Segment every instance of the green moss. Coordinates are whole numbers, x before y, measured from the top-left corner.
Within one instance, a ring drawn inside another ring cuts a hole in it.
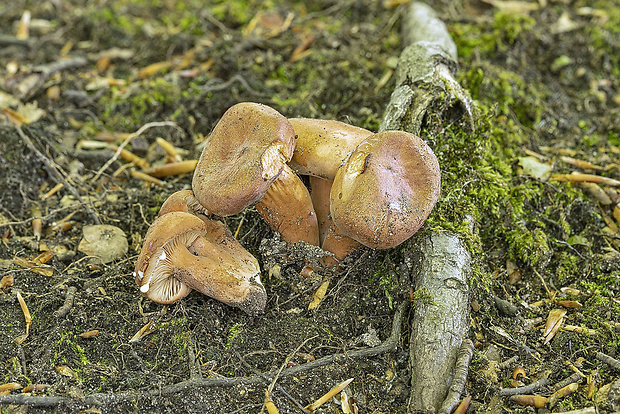
[[[234,342],[237,341],[243,342],[242,337],[243,328],[241,324],[238,323],[233,325],[229,328],[227,339],[225,346],[226,349],[231,349],[233,345]]]

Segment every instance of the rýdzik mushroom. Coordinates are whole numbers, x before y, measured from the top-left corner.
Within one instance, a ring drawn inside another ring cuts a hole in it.
[[[263,311],[266,301],[266,292],[260,280],[260,268],[257,260],[234,239],[224,224],[217,220],[202,219],[190,213],[182,211],[172,211],[158,217],[149,228],[145,237],[143,248],[136,263],[134,275],[141,292],[150,299],[156,302],[166,304],[172,303],[186,296],[193,288],[210,297],[241,309],[250,314],[255,314]]]
[[[193,289],[252,314],[262,312],[266,302],[266,292],[260,281],[259,263],[230,233],[224,224],[216,218],[238,213],[253,204],[265,220],[289,245],[301,241],[320,246],[334,255],[321,261],[326,268],[338,265],[345,256],[365,245],[372,248],[387,249],[402,243],[417,231],[429,215],[440,194],[440,172],[437,160],[429,146],[417,136],[401,131],[390,131],[374,134],[367,130],[339,122],[299,118],[288,120],[272,108],[260,104],[242,103],[230,108],[218,122],[203,151],[192,181],[193,190],[183,190],[172,195],[163,205],[159,216],[148,230],[134,275],[142,293],[156,302],[171,303],[185,296]],[[309,176],[311,194],[296,173]]]

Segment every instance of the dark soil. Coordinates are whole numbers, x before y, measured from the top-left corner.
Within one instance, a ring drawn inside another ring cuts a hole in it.
[[[34,153],[4,110],[0,115],[0,277],[14,276],[14,284],[0,291],[0,384],[41,385],[37,395],[49,397],[47,406],[28,406],[33,400],[19,400],[22,388],[11,390],[12,404],[1,405],[2,412],[71,412],[81,410],[153,412],[259,413],[275,371],[285,366],[271,396],[281,412],[298,412],[344,379],[355,378],[347,390],[362,413],[405,413],[409,394],[407,314],[396,350],[364,358],[354,353],[389,339],[398,304],[410,301],[411,272],[404,258],[412,240],[390,251],[363,250],[349,258],[342,270],[303,278],[304,247],[285,248],[252,207],[225,221],[243,245],[259,259],[268,300],[264,315],[250,316],[195,292],[175,305],[163,306],[142,298],[132,275],[143,238],[164,200],[173,192],[191,187],[191,174],[164,178],[163,186],[149,184],[129,174],[135,168],[120,159],[98,174],[115,151],[83,148],[83,141],[116,134],[116,145],[148,123],[170,121],[177,125],[152,125],[126,147],[155,164],[164,158],[163,149],[151,145],[160,136],[184,151],[183,159],[198,159],[202,143],[226,109],[240,101],[268,103],[286,116],[336,119],[376,131],[394,85],[393,73],[401,48],[398,24],[406,6],[387,1],[271,2],[103,0],[86,6],[76,1],[9,2],[0,6],[0,106],[33,116],[7,100],[5,94],[46,111],[40,118],[21,127],[41,155]],[[532,412],[499,395],[500,388],[512,387],[512,370],[521,365],[527,374],[525,385],[547,375],[552,385],[581,370],[580,389],[554,406],[554,412],[589,407],[612,411],[604,390],[620,373],[595,358],[598,351],[617,358],[620,350],[620,195],[608,186],[611,204],[604,204],[577,185],[522,173],[523,159],[535,153],[554,163],[554,173],[588,172],[620,180],[620,13],[613,1],[593,0],[532,3],[536,10],[502,11],[488,3],[473,0],[433,4],[449,27],[460,51],[460,81],[480,107],[475,133],[464,132],[457,121],[430,118],[424,137],[438,154],[443,175],[442,199],[422,231],[455,231],[466,237],[477,262],[472,277],[472,339],[477,345],[465,392],[472,397],[471,412]],[[95,224],[95,218],[123,230],[129,242],[128,253],[107,264],[95,263],[77,249],[84,225]],[[567,309],[565,324],[593,330],[591,334],[561,330],[549,344],[543,344],[541,328],[553,308]],[[86,58],[26,89],[25,78],[62,59]],[[25,9],[32,13],[29,41],[16,44],[1,37],[14,36]],[[21,267],[15,257],[31,260],[47,249],[54,253],[43,272]],[[82,206],[67,187],[43,198],[60,180],[41,159],[47,158],[89,206]],[[19,291],[33,316],[29,336],[19,345],[15,340],[27,331],[17,295]],[[326,277],[331,280],[327,295],[316,310],[307,310],[314,293]],[[564,155],[601,165],[603,170],[581,169],[560,159]],[[65,315],[57,316],[71,287],[76,289],[73,304]],[[40,243],[33,237],[33,218],[42,217],[43,233]],[[476,232],[461,229],[464,216],[476,219]],[[134,343],[129,340],[148,323],[152,332]],[[325,364],[303,365],[336,354],[345,355]],[[580,308],[562,307],[558,299],[580,301]],[[317,412],[342,412],[332,401]],[[156,62],[167,62],[161,70],[139,72]],[[88,339],[79,335],[93,329],[99,333]],[[282,267],[281,275],[269,274],[275,264]],[[511,303],[508,312],[495,297]],[[587,391],[593,382],[594,398]]]

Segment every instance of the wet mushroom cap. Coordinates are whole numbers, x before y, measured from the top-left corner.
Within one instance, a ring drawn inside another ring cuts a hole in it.
[[[371,131],[344,123],[339,121],[303,118],[293,118],[289,120],[297,135],[296,147],[290,165],[298,174],[315,176],[329,180],[333,180],[337,170],[346,158],[364,139],[371,135]]]
[[[226,111],[212,132],[198,162],[193,178],[192,187],[197,200],[211,213],[221,216],[237,214],[247,206],[257,203],[280,173],[285,164],[291,159],[295,143],[295,133],[289,121],[277,111],[265,105],[245,102],[235,105]]]
[[[369,247],[382,249],[394,247],[411,237],[422,225],[429,215],[440,195],[440,168],[436,157],[428,145],[417,136],[401,131],[385,131],[371,136],[364,140],[349,157],[336,174],[330,195],[330,209],[333,221],[344,234]]]

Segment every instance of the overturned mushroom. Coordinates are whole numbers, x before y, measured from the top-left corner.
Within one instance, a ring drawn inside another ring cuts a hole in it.
[[[260,270],[257,260],[234,239],[223,223],[216,220],[201,219],[190,213],[179,211],[171,211],[157,218],[147,232],[142,250],[137,260],[134,275],[141,292],[152,301],[166,304],[174,302],[186,296],[192,288],[226,304],[240,308],[250,314],[255,314],[263,311],[266,301],[266,292],[260,280]]]
[[[436,157],[428,145],[418,137],[412,134],[400,131],[385,131],[366,138],[351,154],[336,174],[330,196],[330,210],[333,221],[344,234],[372,248],[390,248],[396,246],[409,238],[422,226],[438,199],[440,192],[440,168]]]
[[[193,178],[192,187],[197,200],[211,213],[221,216],[237,214],[247,206],[255,204],[260,201],[270,186],[277,178],[286,164],[291,159],[295,143],[295,133],[289,121],[277,111],[265,105],[253,103],[239,103],[226,111],[214,129],[199,159]]]

